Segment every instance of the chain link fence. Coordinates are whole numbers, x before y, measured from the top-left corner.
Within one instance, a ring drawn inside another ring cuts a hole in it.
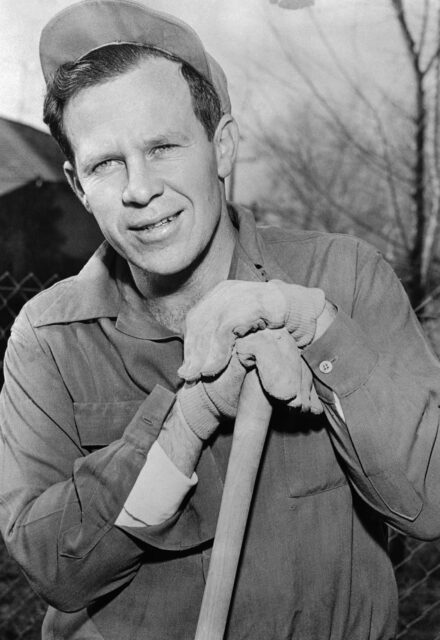
[[[43,282],[32,273],[28,274],[19,280],[15,279],[9,272],[4,272],[0,277],[0,355],[1,371],[3,371],[3,357],[9,335],[10,329],[15,319],[24,303],[39,292],[46,288],[57,280],[57,275],[54,275],[47,280]],[[1,373],[1,382],[3,382],[3,373]]]
[[[428,543],[391,533],[390,540],[390,551],[393,559],[396,577],[399,590],[399,627],[396,639],[401,640],[440,640],[440,541]]]
[[[428,543],[401,536],[390,532],[390,550],[394,565],[399,592],[399,627],[396,640],[440,640],[440,541]],[[44,603],[34,594],[15,563],[8,555],[3,544],[0,540],[0,640],[39,640],[41,624],[45,609]],[[57,276],[52,277],[47,281],[41,282],[32,272],[20,280],[14,279],[8,272],[0,275],[0,358],[2,358],[11,326],[24,302],[57,280]]]

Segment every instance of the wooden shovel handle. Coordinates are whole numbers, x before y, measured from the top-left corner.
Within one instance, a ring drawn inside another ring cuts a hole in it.
[[[247,374],[243,384],[235,423],[233,439],[209,569],[196,632],[195,640],[223,640],[233,588],[256,477],[271,415],[272,408],[261,387],[256,371],[252,370]]]

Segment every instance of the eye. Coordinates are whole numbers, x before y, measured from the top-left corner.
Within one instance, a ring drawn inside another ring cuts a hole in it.
[[[116,165],[119,162],[115,159],[107,159],[100,162],[93,167],[93,172],[95,173],[99,173]]]
[[[164,144],[155,146],[151,151],[151,155],[156,156],[160,155],[164,155],[174,149],[177,148],[177,145],[170,143],[166,144]]]

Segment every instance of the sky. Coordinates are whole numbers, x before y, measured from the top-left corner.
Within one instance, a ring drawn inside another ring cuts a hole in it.
[[[394,27],[390,0],[315,0],[313,8],[288,11],[267,0],[148,0],[148,6],[172,13],[191,24],[199,34],[206,47],[222,65],[228,78],[233,109],[243,133],[241,149],[242,178],[239,182],[243,198],[249,200],[258,189],[260,165],[249,145],[248,122],[258,122],[258,126],[268,126],[291,101],[302,101],[305,90],[286,62],[282,47],[288,48],[297,63],[308,69],[317,83],[338,98],[343,109],[344,85],[316,28],[321,29],[348,71],[366,85],[371,74],[375,82],[388,86],[401,82],[395,73],[394,62],[396,51],[401,45],[397,31]],[[38,40],[42,27],[58,11],[71,4],[73,0],[0,0],[0,22],[2,33],[0,52],[0,70],[2,81],[0,96],[0,115],[44,129],[41,117],[44,87],[38,56]],[[420,0],[406,0],[414,5]]]

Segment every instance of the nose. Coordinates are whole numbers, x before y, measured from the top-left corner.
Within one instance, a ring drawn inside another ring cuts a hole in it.
[[[127,181],[122,193],[122,200],[125,205],[129,205],[146,206],[154,198],[162,194],[164,189],[163,180],[158,173],[157,169],[149,167],[145,158],[139,158],[127,164]]]

